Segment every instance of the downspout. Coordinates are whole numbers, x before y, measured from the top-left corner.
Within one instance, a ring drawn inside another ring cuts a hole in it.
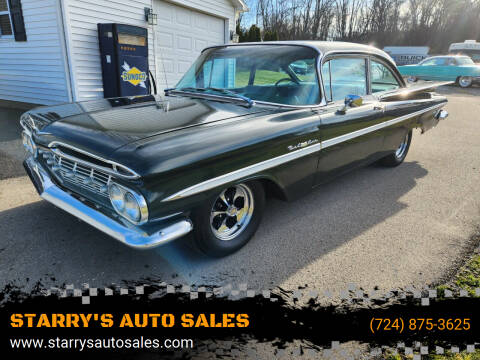
[[[60,28],[61,38],[63,42],[62,51],[65,60],[64,62],[67,84],[69,101],[71,102],[76,101],[75,96],[75,92],[73,86],[75,82],[73,75],[73,69],[70,57],[71,50],[68,41],[67,42],[68,36],[67,29],[65,25],[66,13],[65,5],[64,0],[58,0],[59,6],[59,24]]]

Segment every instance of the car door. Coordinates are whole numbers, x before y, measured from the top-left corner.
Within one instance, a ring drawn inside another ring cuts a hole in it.
[[[446,69],[446,59],[442,57],[434,58],[425,61],[419,68],[419,74],[418,78],[425,80],[442,80],[445,75]]]
[[[443,81],[447,81],[452,79],[452,74],[455,72],[456,64],[455,60],[452,58],[444,57],[442,58],[437,58],[437,64],[435,68],[433,76],[434,76],[433,80]],[[454,77],[455,81],[456,77]]]
[[[451,58],[447,58],[442,75],[442,80],[449,81],[456,81],[457,77],[461,75],[459,70],[460,68],[459,64],[455,58],[453,57],[449,57]]]
[[[321,125],[320,132],[322,147],[320,153],[315,184],[320,184],[356,166],[362,165],[383,149],[383,136],[374,128],[384,121],[383,109],[377,99],[370,94],[368,76],[368,56],[337,56],[324,61],[322,67],[322,76],[328,105],[320,110]],[[347,95],[357,95],[362,97],[363,102],[361,106],[349,108],[344,112],[341,111],[344,106],[344,100]]]

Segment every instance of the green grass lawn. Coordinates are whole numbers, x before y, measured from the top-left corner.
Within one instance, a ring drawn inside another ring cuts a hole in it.
[[[254,85],[271,85],[282,79],[289,78],[289,76],[285,73],[266,70],[257,70],[255,74],[255,78]],[[244,87],[248,85],[250,75],[250,71],[240,71],[236,73],[235,84],[236,88]],[[296,75],[302,81],[313,81],[315,80],[311,73],[307,75]]]
[[[471,296],[475,296],[475,289],[480,288],[480,255],[477,255],[465,266],[461,269],[455,279],[455,285],[464,290],[468,290]]]
[[[275,72],[267,70],[257,70],[255,76],[255,80],[254,84],[257,85],[275,84],[280,79],[288,77],[288,75],[283,73]],[[236,72],[236,79],[235,87],[239,88],[240,87],[244,87],[248,85],[250,75],[250,71]]]

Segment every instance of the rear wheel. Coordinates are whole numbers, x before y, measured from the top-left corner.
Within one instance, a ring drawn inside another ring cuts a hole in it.
[[[407,78],[407,82],[410,83],[414,83],[418,81],[418,79],[414,76],[408,76]]]
[[[463,88],[467,88],[471,86],[473,82],[473,78],[469,76],[461,76],[463,77],[459,77],[457,81],[458,85]]]
[[[260,182],[254,181],[250,182],[233,185],[223,190],[217,195],[195,210],[192,215],[195,230],[194,235],[197,246],[208,255],[218,257],[225,256],[234,252],[241,248],[252,238],[260,223],[265,204],[265,195],[263,187]]]
[[[387,156],[380,160],[380,164],[384,166],[390,167],[394,167],[400,165],[404,161],[407,154],[408,153],[412,138],[412,129],[406,135],[402,142],[399,146],[395,152]]]

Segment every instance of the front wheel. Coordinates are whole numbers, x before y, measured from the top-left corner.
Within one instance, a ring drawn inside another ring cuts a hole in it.
[[[404,161],[409,150],[412,138],[412,129],[406,135],[399,146],[394,153],[387,156],[380,160],[380,164],[384,166],[390,167],[394,167],[400,165]]]
[[[463,88],[467,88],[471,86],[473,82],[473,78],[469,76],[461,76],[463,77],[459,77],[457,82],[459,86]]]
[[[265,203],[265,195],[263,187],[261,183],[257,181],[233,185],[225,189],[201,206],[193,211],[192,218],[194,225],[194,235],[197,246],[205,253],[210,256],[219,257],[225,256],[236,251],[245,245],[253,236],[259,226],[264,209]]]

